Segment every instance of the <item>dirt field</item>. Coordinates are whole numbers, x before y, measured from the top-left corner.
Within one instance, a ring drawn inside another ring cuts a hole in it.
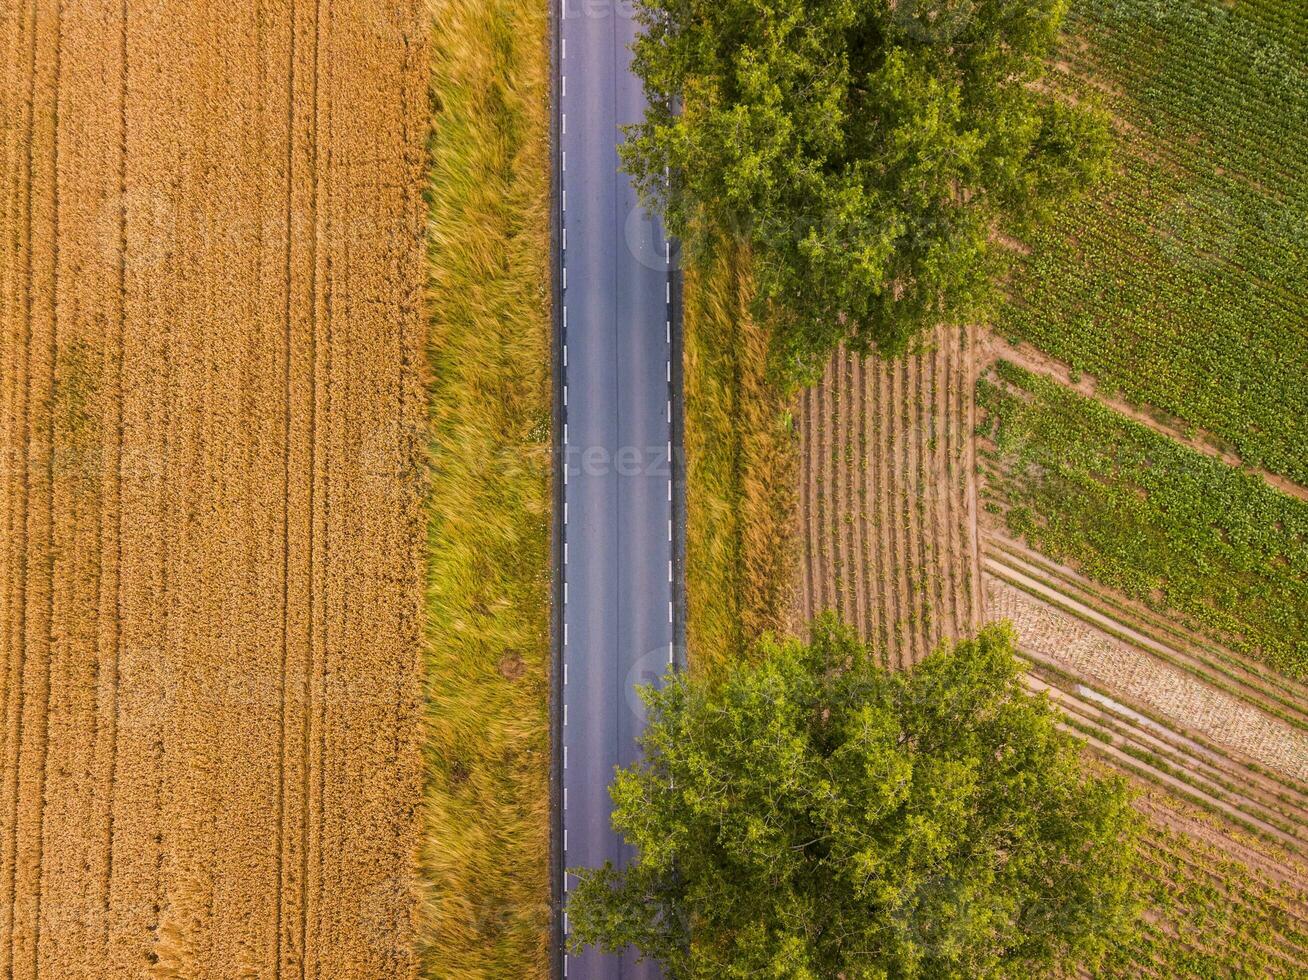
[[[0,220],[0,476],[0,700],[4,712],[0,804],[0,977],[401,977],[414,973],[412,856],[419,791],[419,501],[421,176],[426,67],[416,7],[345,2],[326,4],[5,4],[0,9],[3,210]]]
[[[888,363],[836,353],[820,385],[805,390],[800,401],[800,535],[803,551],[799,563],[796,617],[802,623],[821,610],[836,609],[896,665],[915,663],[943,639],[969,633],[979,624],[981,595],[976,581],[975,496],[971,483],[971,332],[940,331],[932,351]]]

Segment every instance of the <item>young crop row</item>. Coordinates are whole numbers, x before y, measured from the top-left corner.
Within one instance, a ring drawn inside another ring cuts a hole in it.
[[[1116,943],[1098,975],[1110,977],[1242,976],[1296,977],[1308,949],[1308,926],[1295,888],[1267,880],[1212,844],[1155,820],[1150,823],[1141,847],[1142,863],[1140,894],[1145,910],[1135,934]]]
[[[985,507],[1002,517],[1010,532],[1053,559],[1078,566],[1088,576],[1158,610],[1178,614],[1187,625],[1296,679],[1308,674],[1308,505],[1269,488],[1258,478],[1186,448],[1044,378],[1002,361],[977,385]]]
[[[1101,99],[1117,121],[1115,173],[1092,195],[1063,209],[1046,228],[1029,239],[1030,255],[1012,254],[1007,288],[1012,301],[998,313],[996,327],[1007,336],[1030,341],[1134,402],[1153,406],[1212,435],[1251,464],[1308,484],[1308,463],[1300,450],[1308,439],[1308,390],[1300,370],[1308,358],[1308,227],[1301,221],[1308,204],[1308,72],[1303,55],[1308,20],[1297,0],[1266,0],[1256,12],[1238,15],[1208,0],[1081,0],[1074,8],[1069,39],[1055,77],[1067,97]]]
[[[943,640],[970,634],[980,617],[980,595],[974,572],[973,506],[969,446],[971,331],[940,329],[929,350],[891,361],[860,357],[840,349],[831,356],[820,384],[804,392],[798,405],[800,442],[799,514],[802,531],[796,618],[804,622],[823,610],[834,610],[871,642],[888,664],[902,668],[922,658]]]

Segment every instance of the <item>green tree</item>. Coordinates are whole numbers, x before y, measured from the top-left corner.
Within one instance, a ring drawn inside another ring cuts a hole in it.
[[[712,247],[720,234],[736,235],[752,250],[760,311],[773,328],[777,366],[786,378],[811,379],[838,342],[862,353],[903,354],[928,327],[976,314],[991,291],[990,237],[997,222],[1027,222],[1092,180],[1104,167],[1108,145],[1105,115],[1058,100],[1041,82],[1067,0],[637,0],[636,16],[645,29],[634,47],[634,63],[652,103],[644,122],[629,128],[622,158],[649,203],[691,251]]]
[[[813,625],[811,642],[763,640],[753,663],[734,665],[713,679],[676,676],[642,692],[650,709],[642,762],[618,773],[613,789],[613,824],[640,853],[629,867],[582,870],[568,906],[573,950],[594,942],[611,951],[632,944],[676,977],[846,978],[1038,976],[1072,962],[1093,963],[1110,937],[1134,921],[1132,878],[1138,820],[1123,783],[1084,770],[1077,740],[1057,728],[1050,704],[1023,689],[1008,626],[988,627],[977,638],[938,650],[909,672],[888,672],[850,631],[831,618]]]

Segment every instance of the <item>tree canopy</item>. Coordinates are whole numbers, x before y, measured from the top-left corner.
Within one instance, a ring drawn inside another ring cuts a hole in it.
[[[887,672],[864,644],[831,618],[815,622],[811,642],[763,640],[756,658],[708,679],[678,675],[642,692],[650,709],[642,762],[619,772],[612,788],[614,825],[640,853],[626,869],[585,869],[568,905],[573,949],[595,942],[612,951],[632,943],[675,978],[841,978],[1035,976],[1075,963],[1093,963],[1109,936],[1130,924],[1134,913],[1131,883],[1138,819],[1122,782],[1085,771],[1076,739],[1060,730],[1048,701],[1024,691],[1007,626],[988,627],[976,639],[938,650],[908,672]]]
[[[786,376],[812,377],[839,341],[862,353],[902,354],[927,328],[974,314],[990,290],[989,242],[997,220],[1023,222],[1090,182],[1104,166],[1108,143],[1104,114],[1056,98],[1041,82],[1067,0],[637,0],[636,16],[645,29],[634,45],[634,64],[652,103],[643,123],[630,127],[622,158],[646,198],[690,249],[712,247],[722,234],[737,236],[751,251],[761,307],[774,331],[774,351]]]

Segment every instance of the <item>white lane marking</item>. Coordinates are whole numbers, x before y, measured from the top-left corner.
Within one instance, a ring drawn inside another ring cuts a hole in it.
[[[670,383],[670,360],[666,364],[666,381]]]
[[[666,283],[665,284],[666,300],[669,304],[671,300],[670,291],[670,282]]]
[[[568,625],[565,621],[563,628],[563,642],[565,646],[568,644]],[[566,664],[565,666],[565,685],[566,683]]]
[[[565,566],[568,562],[568,544],[566,541],[564,544],[564,557],[563,559]]]
[[[671,403],[668,399],[667,406],[667,421],[670,425],[671,421]],[[564,402],[566,408],[566,386],[564,390],[565,397]]]
[[[566,446],[568,442],[568,429],[566,421],[563,427],[563,441]]]
[[[665,240],[665,263],[670,264],[670,243]]]
[[[566,331],[567,325],[567,309],[566,304],[563,307],[563,326]]]
[[[561,193],[561,211],[566,213],[566,189],[563,189]]]
[[[561,58],[566,60],[566,38],[561,39]]]
[[[567,754],[568,750],[566,744],[563,749],[563,768],[567,770]]]
[[[566,606],[568,599],[568,584],[565,580],[563,589],[564,593],[563,601]]]
[[[562,230],[562,250],[566,252],[567,246],[567,229],[565,226]]]
[[[671,622],[673,621],[673,604],[671,600],[669,600],[668,605],[668,621]]]
[[[564,511],[563,522],[565,526],[568,522],[568,504],[565,500],[564,505]],[[566,636],[566,623],[565,625],[565,638]]]
[[[670,463],[672,460],[672,445],[670,439],[667,443],[667,458]]]
[[[563,724],[566,728],[567,724],[568,712],[568,707],[565,702],[564,707],[563,720]],[[565,791],[566,794],[566,788]]]
[[[566,344],[564,344],[563,351],[563,364],[566,369],[568,362],[567,353],[568,355],[568,349]]]
[[[566,113],[562,113],[561,123],[562,129],[561,135],[566,135]]]
[[[672,482],[670,479],[668,482],[668,500],[671,501],[672,499]]]
[[[568,402],[568,390],[566,385],[564,385],[563,390],[563,404],[566,409]]]
[[[671,664],[674,662],[674,647],[672,642],[670,640],[669,645],[669,650],[668,654],[669,658],[668,663]],[[565,792],[566,795],[566,789]]]
[[[567,684],[567,677],[568,667],[565,661],[564,668],[564,681],[565,687]]]
[[[671,582],[673,581],[673,562],[669,558],[668,565],[668,581]],[[566,716],[566,705],[565,707],[565,718]]]
[[[566,97],[566,75],[561,75],[561,97]]]
[[[666,340],[669,345],[671,341],[670,332],[671,324],[670,319],[666,321]]]
[[[673,523],[670,518],[668,521],[668,540],[671,541],[673,537]],[[565,629],[566,631],[566,624]]]
[[[562,271],[563,275],[563,280],[562,287],[565,291],[567,288],[567,268],[565,264]]]
[[[568,831],[565,827],[564,832],[564,848],[565,854],[568,849],[567,840]]]

